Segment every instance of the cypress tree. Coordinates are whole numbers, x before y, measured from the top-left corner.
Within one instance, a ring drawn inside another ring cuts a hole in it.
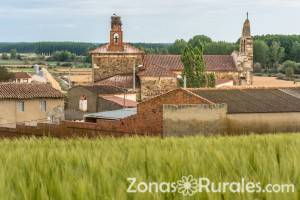
[[[203,57],[203,47],[201,46],[192,48],[189,44],[185,49],[182,56],[182,60],[184,67],[182,75],[186,77],[187,83],[187,87],[191,88],[204,87],[207,85],[206,77],[205,73],[206,69]]]

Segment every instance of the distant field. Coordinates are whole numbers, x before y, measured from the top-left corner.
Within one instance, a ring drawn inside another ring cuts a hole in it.
[[[32,68],[27,68],[21,67],[23,68],[19,67],[21,68],[17,68],[11,67],[13,68],[9,68],[7,69],[11,72],[24,72],[31,73],[31,74],[35,73],[34,69]]]
[[[96,139],[92,140],[84,139],[65,140],[47,139],[32,139],[4,140],[0,141],[0,161],[1,165],[0,172],[0,189],[1,199],[60,199],[117,200],[130,199],[134,200],[197,199],[209,199],[214,200],[223,199],[234,200],[247,199],[286,200],[299,199],[300,193],[300,135],[290,134],[291,135],[263,136],[219,137],[209,137],[169,138],[165,139],[155,138],[144,138]],[[228,181],[239,181],[243,178],[252,181],[261,182],[262,186],[268,183],[292,183],[296,185],[296,191],[292,193],[200,193],[185,199],[181,193],[126,193],[129,183],[127,177],[136,177],[138,181],[153,182],[174,182],[188,175],[196,177],[207,177],[213,182]]]
[[[293,81],[289,81],[277,79],[276,77],[270,77],[254,76],[253,79],[253,85],[256,86],[273,87],[288,87],[295,86]],[[299,85],[298,82],[297,84]]]

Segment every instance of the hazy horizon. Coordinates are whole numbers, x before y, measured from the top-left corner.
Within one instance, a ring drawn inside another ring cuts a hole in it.
[[[176,39],[188,39],[195,35],[201,34],[206,35],[217,41],[236,42],[241,34],[243,23],[246,17],[246,12],[248,11],[253,35],[272,34],[282,34],[291,35],[300,33],[300,27],[293,24],[295,20],[300,18],[300,14],[298,11],[300,7],[300,1],[294,0],[287,0],[283,2],[279,0],[255,0],[251,1],[227,0],[222,1],[212,0],[167,0],[163,1],[157,0],[148,1],[140,0],[114,0],[110,1],[88,0],[54,0],[50,1],[30,0],[12,0],[1,2],[0,13],[0,42],[25,42],[56,41],[54,42],[66,41],[98,43],[107,43],[110,29],[110,17],[114,12],[122,17],[124,36],[124,41],[135,43],[172,43]]]

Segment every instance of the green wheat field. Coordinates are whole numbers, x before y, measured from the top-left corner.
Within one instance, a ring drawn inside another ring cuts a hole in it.
[[[300,135],[296,134],[281,135],[222,137],[198,137],[176,138],[131,138],[75,139],[68,140],[48,139],[17,139],[13,140],[5,139],[0,141],[0,199],[52,200],[71,200],[75,199],[100,200],[121,200],[126,199],[137,200],[198,199],[208,199],[212,200],[225,199],[231,200],[250,199],[291,200],[300,198]],[[242,178],[253,181],[259,181],[262,185],[267,184],[291,183],[295,185],[295,192],[271,193],[209,193],[205,192],[197,193],[192,196],[183,196],[180,192],[166,193],[126,193],[129,186],[128,177],[136,177],[138,181],[151,182],[175,182],[188,175],[195,177],[206,177],[213,181],[238,181]]]

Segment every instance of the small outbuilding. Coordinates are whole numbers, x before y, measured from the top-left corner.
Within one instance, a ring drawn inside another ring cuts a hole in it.
[[[107,111],[117,110],[125,108],[133,108],[137,106],[137,102],[135,101],[136,97],[134,93],[130,93],[127,89],[115,86],[109,85],[94,85],[92,86],[76,86],[72,88],[68,91],[68,98],[66,114],[66,119],[71,120],[83,120],[84,115],[88,113],[95,113]]]
[[[27,74],[29,73],[23,72],[15,72],[14,75],[13,79],[12,77],[12,82],[19,83],[30,83],[32,82],[32,78],[31,75]]]

